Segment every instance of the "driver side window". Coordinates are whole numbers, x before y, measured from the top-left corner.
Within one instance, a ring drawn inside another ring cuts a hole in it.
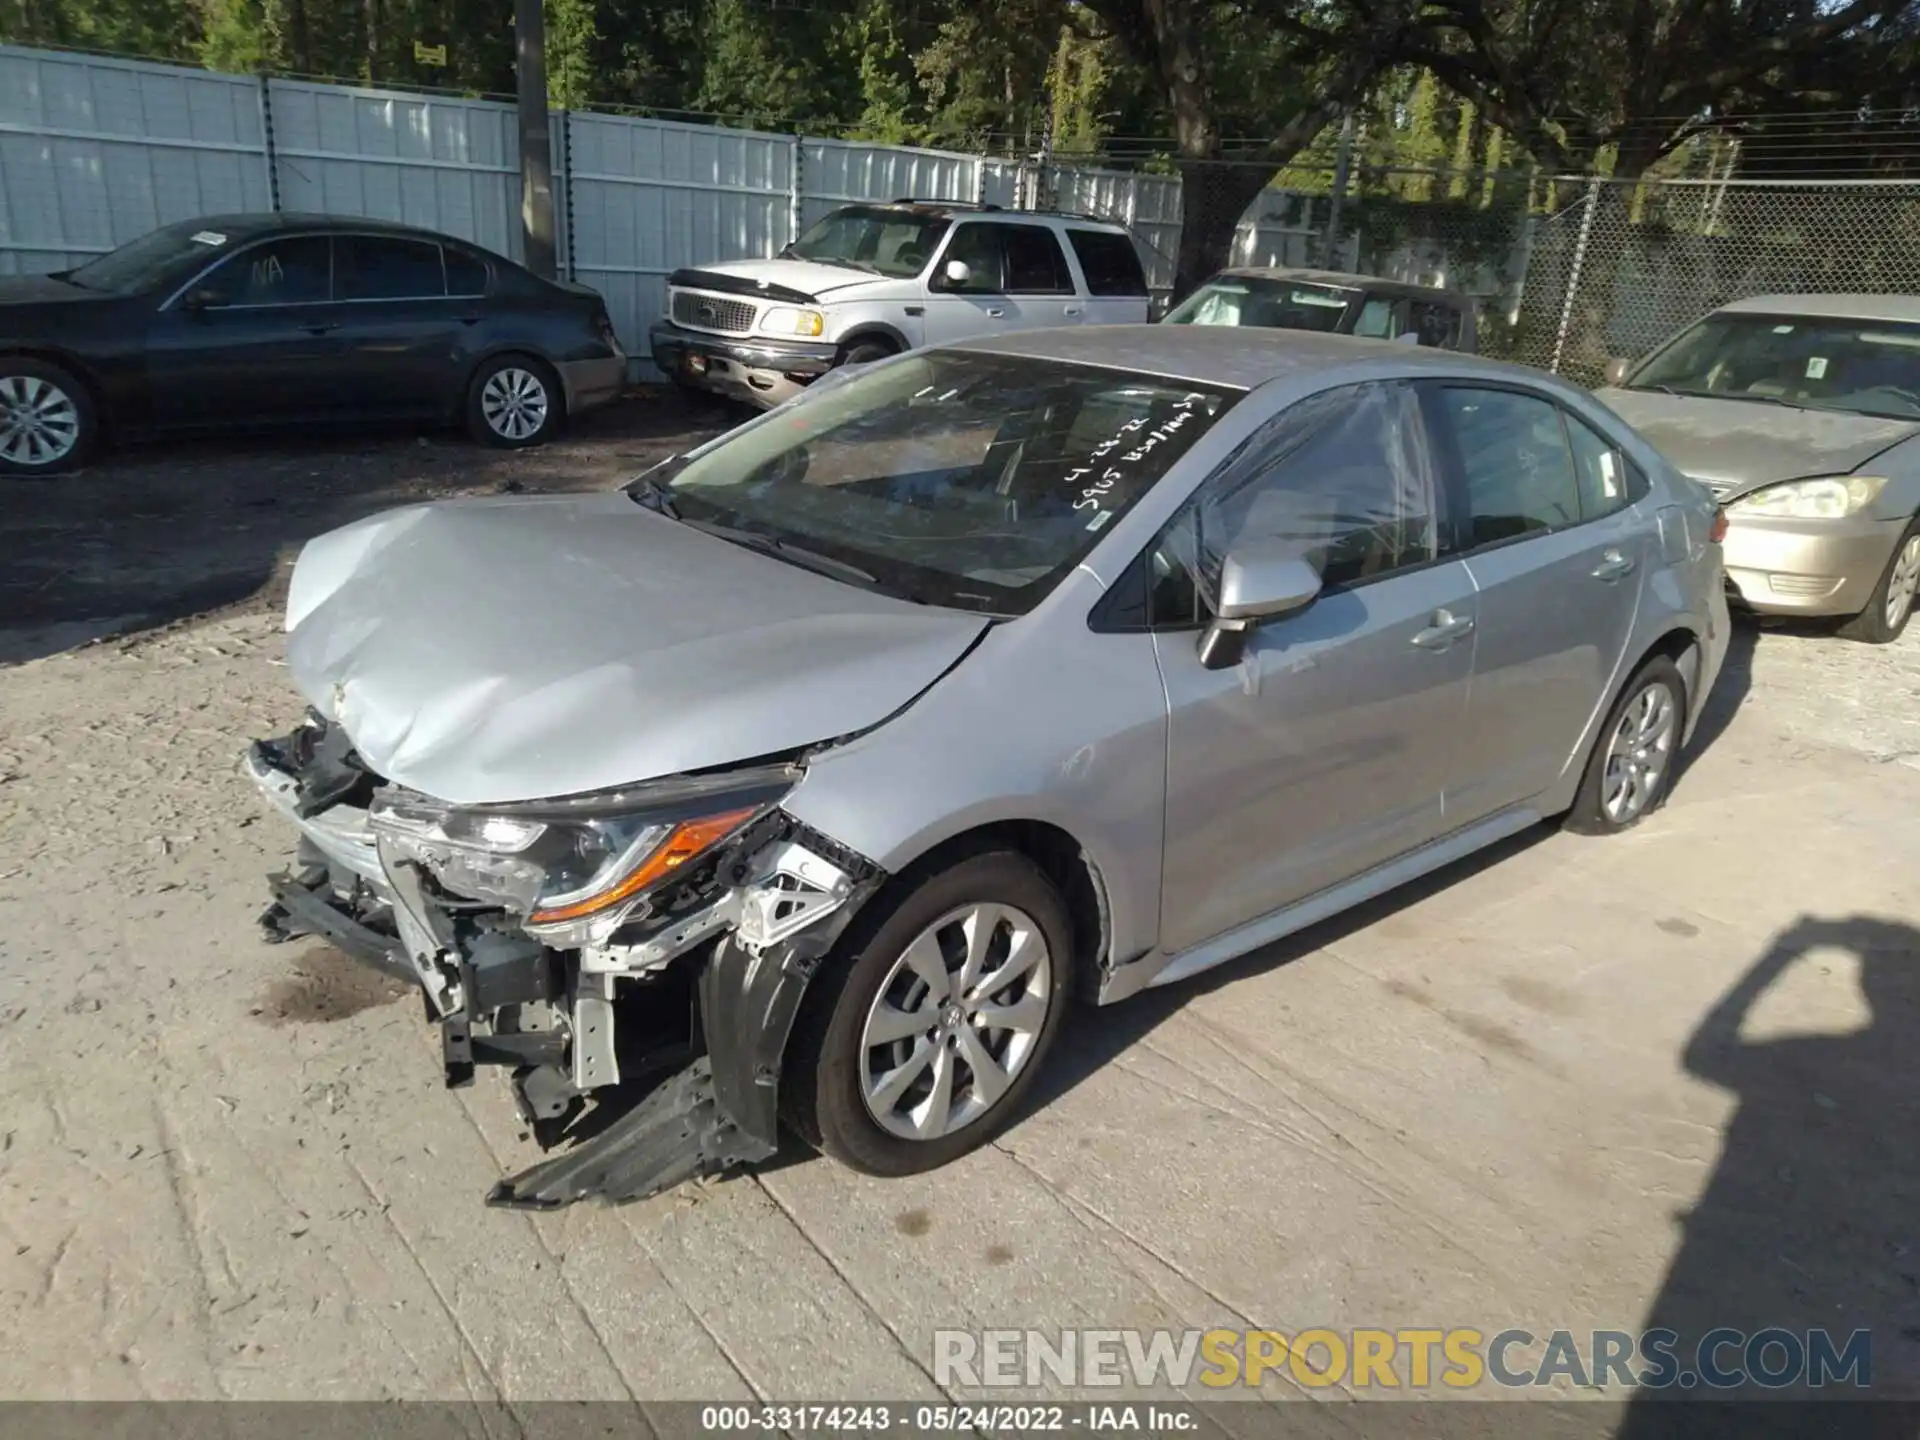
[[[972,294],[1004,294],[1003,250],[999,225],[967,223],[958,226],[941,264],[940,287],[953,293]],[[957,260],[966,264],[971,272],[965,284],[954,284],[944,279],[945,264]]]
[[[326,236],[305,236],[275,240],[256,245],[231,256],[194,286],[195,290],[212,291],[221,306],[264,306],[324,303],[331,299],[331,244]]]
[[[1372,383],[1321,392],[1289,408],[1254,435],[1169,526],[1148,556],[1153,624],[1172,626],[1199,623],[1209,614],[1225,554],[1248,542],[1281,540],[1315,567],[1328,590],[1357,585],[1432,559],[1437,554],[1436,468],[1415,392],[1404,383]]]

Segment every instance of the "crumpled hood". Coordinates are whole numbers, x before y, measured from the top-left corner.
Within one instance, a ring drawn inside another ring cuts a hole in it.
[[[758,283],[764,282],[819,297],[833,291],[885,283],[899,283],[890,277],[875,275],[851,268],[784,258],[771,258],[704,264],[698,267],[701,272],[730,276]]]
[[[803,570],[677,523],[616,493],[446,502],[392,510],[309,542],[295,568],[288,601],[288,664],[304,696],[324,715],[342,725],[369,766],[401,785],[458,805],[537,799],[589,792],[782,752],[872,726],[909,702],[962,656],[988,623],[984,618],[903,602]]]
[[[1596,396],[1631,425],[1684,473],[1707,484],[1722,499],[1769,484],[1794,479],[1849,473],[1920,428],[1915,422],[1827,411],[1795,409],[1758,402],[1669,395],[1658,392],[1606,388]]]

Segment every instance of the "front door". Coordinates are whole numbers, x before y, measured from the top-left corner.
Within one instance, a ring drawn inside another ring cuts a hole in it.
[[[1442,555],[1437,472],[1412,387],[1376,384],[1330,390],[1289,409],[1210,482],[1165,536],[1154,559],[1156,650],[1171,709],[1161,948],[1176,952],[1348,879],[1436,838],[1442,832],[1442,790],[1467,701],[1474,651],[1475,587],[1463,564]],[[1195,640],[1222,557],[1241,541],[1291,539],[1322,574],[1325,589],[1307,609],[1256,629],[1238,666],[1212,671],[1201,665]]]
[[[331,294],[329,239],[321,235],[285,237],[262,242],[230,255],[154,316],[149,328],[146,362],[153,424],[164,429],[271,424],[318,415],[331,408],[340,379],[340,348]]]
[[[971,221],[957,224],[931,273],[925,323],[926,344],[940,344],[1021,327],[1022,304],[1007,294],[1005,254],[1000,224]],[[955,260],[965,265],[968,273],[963,281],[949,279],[946,268]]]
[[[1584,757],[1579,750],[1589,722],[1609,698],[1625,662],[1648,563],[1649,519],[1642,512],[1643,481],[1606,440],[1544,396],[1523,390],[1440,386],[1429,393],[1429,411],[1443,435],[1461,511],[1461,551],[1480,593],[1475,675],[1468,719],[1447,796],[1448,821],[1460,825],[1541,794]]]

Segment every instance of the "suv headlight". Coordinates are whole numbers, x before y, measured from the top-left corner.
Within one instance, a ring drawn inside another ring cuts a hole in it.
[[[817,310],[786,307],[772,307],[765,312],[760,323],[760,330],[770,334],[816,337],[824,333],[824,315]]]
[[[370,826],[384,847],[420,864],[451,894],[511,910],[530,934],[561,948],[602,942],[637,910],[661,883],[771,810],[799,778],[792,767],[775,767],[557,801],[470,808],[445,806],[423,797],[389,791],[375,797],[369,811]]]
[[[1755,491],[1731,503],[1727,508],[1730,516],[1806,519],[1838,519],[1854,515],[1873,503],[1887,483],[1887,478],[1870,476],[1838,476],[1800,480],[1771,485]]]

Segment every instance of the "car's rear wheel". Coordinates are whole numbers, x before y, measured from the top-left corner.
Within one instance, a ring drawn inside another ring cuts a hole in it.
[[[905,1175],[941,1166],[986,1143],[1009,1122],[1037,1077],[1067,1008],[1072,974],[1072,926],[1059,891],[1029,860],[1010,851],[973,855],[923,880],[883,915],[848,934],[837,966],[816,978],[787,1058],[782,1086],[788,1123],[814,1146],[854,1169],[877,1175]]]
[[[477,441],[501,448],[524,448],[544,443],[556,431],[565,406],[557,377],[548,365],[529,356],[505,355],[486,362],[477,370],[469,387],[466,426]]]
[[[1565,826],[1576,833],[1606,835],[1632,827],[1661,805],[1668,796],[1685,731],[1686,685],[1672,659],[1656,655],[1641,666],[1623,689],[1600,732]]]
[[[81,465],[97,439],[98,423],[91,396],[85,385],[61,366],[27,357],[0,357],[0,474],[27,476],[57,473]]]
[[[1842,624],[1838,633],[1848,638],[1871,644],[1884,644],[1900,638],[1911,618],[1920,586],[1920,519],[1916,519],[1899,541],[1865,609]]]

